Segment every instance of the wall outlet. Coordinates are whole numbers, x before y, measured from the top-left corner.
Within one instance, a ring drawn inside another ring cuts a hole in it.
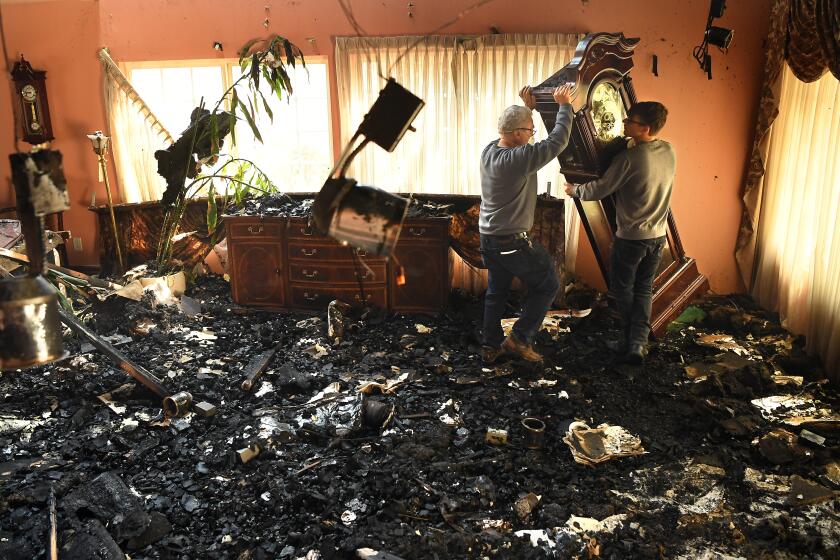
[[[82,238],[78,237],[74,237],[72,238],[73,244],[73,249],[78,252],[81,252],[83,247],[82,242]]]

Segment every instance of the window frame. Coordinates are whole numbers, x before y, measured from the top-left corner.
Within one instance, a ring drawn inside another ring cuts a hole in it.
[[[207,68],[221,68],[223,91],[227,91],[234,82],[233,73],[234,67],[239,67],[239,58],[224,57],[220,58],[151,60],[135,61],[123,61],[118,64],[123,73],[131,81],[133,70],[138,69]],[[307,67],[311,64],[323,64],[325,68],[325,79],[326,83],[325,100],[327,115],[327,128],[326,132],[329,158],[334,164],[335,154],[335,132],[336,124],[333,112],[333,81],[335,80],[328,56],[324,55],[309,55],[305,57]],[[230,154],[236,157],[244,156],[239,151],[239,146],[231,144]],[[224,100],[222,108],[226,111],[230,111],[230,96]],[[265,111],[259,106],[258,111],[262,115]],[[170,131],[170,134],[176,135],[180,131]],[[320,184],[312,187],[320,188]],[[216,99],[209,102],[216,103]]]

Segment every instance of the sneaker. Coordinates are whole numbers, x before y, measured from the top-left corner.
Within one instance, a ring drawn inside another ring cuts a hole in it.
[[[481,351],[482,362],[486,364],[490,364],[496,361],[504,352],[503,348],[499,347],[487,346],[482,346]]]
[[[627,352],[624,357],[624,361],[629,364],[634,365],[640,365],[644,363],[645,357],[645,350],[643,345],[639,344],[630,344]]]
[[[534,350],[529,344],[519,341],[512,334],[503,341],[501,348],[508,353],[519,356],[527,361],[534,362],[539,362],[543,361],[543,356]]]

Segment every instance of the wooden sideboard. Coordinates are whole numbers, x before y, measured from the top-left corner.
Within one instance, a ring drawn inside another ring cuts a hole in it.
[[[449,289],[449,218],[406,218],[400,238],[390,259],[368,256],[361,250],[356,257],[350,248],[312,231],[305,217],[225,216],[225,223],[228,248],[232,298],[237,304],[267,309],[325,309],[332,300],[338,299],[354,306],[373,305],[399,312],[435,312],[445,305]]]

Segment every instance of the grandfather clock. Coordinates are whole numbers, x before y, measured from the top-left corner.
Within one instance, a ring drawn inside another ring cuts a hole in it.
[[[633,66],[632,54],[639,38],[626,38],[620,33],[595,33],[586,35],[578,44],[571,62],[535,88],[537,106],[548,131],[553,128],[558,107],[551,94],[554,88],[565,83],[574,84],[572,104],[575,112],[569,145],[558,157],[562,172],[570,182],[580,183],[599,178],[607,169],[613,156],[626,147],[626,140],[622,136],[622,124],[627,112],[637,100],[629,73]],[[708,291],[708,281],[698,270],[694,259],[685,255],[673,214],[669,213],[666,245],[653,287],[651,326],[656,337],[663,334],[667,324],[678,316],[690,301]],[[598,201],[574,200],[604,279],[609,283],[609,256],[616,229],[614,197]]]
[[[54,139],[51,124],[45,82],[45,71],[34,70],[21,54],[20,60],[15,64],[11,73],[15,88],[14,102],[17,108],[19,127],[22,140],[34,145],[41,144]]]

